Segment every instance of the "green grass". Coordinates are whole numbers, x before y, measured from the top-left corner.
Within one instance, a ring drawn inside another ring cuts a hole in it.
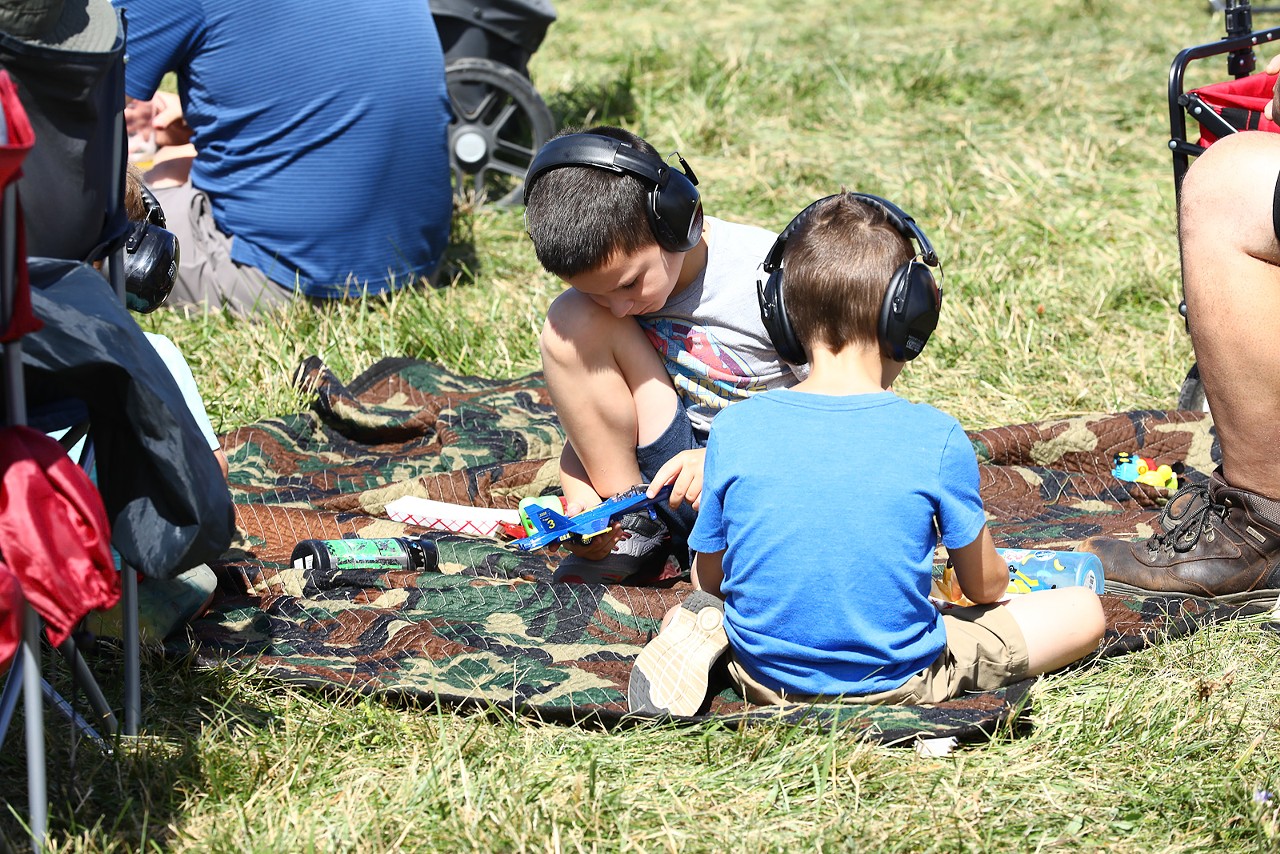
[[[1257,624],[1239,622],[1041,682],[1031,728],[935,760],[802,728],[641,728],[609,733],[514,720],[498,711],[466,715],[297,691],[253,676],[197,671],[185,662],[147,661],[148,736],[107,761],[81,745],[72,762],[65,727],[51,718],[52,847],[68,851],[194,850],[761,851],[822,850],[913,851],[995,850],[1245,851],[1280,848],[1278,801],[1255,801],[1255,792],[1280,792],[1276,635]],[[562,124],[621,123],[691,160],[711,214],[779,229],[801,206],[844,185],[895,199],[921,222],[945,261],[944,320],[924,356],[905,371],[900,393],[933,403],[975,428],[1096,411],[1170,407],[1193,356],[1177,311],[1179,281],[1165,89],[1169,62],[1180,48],[1219,38],[1223,23],[1198,0],[1044,0],[1040,2],[815,0],[798,6],[751,0],[706,3],[567,1],[532,65],[534,80]],[[219,431],[306,407],[289,378],[302,357],[316,353],[348,379],[386,355],[426,358],[481,376],[510,376],[537,369],[536,333],[558,284],[537,267],[516,209],[458,212],[448,287],[408,291],[365,305],[291,309],[257,322],[162,311],[142,323],[175,339],[189,357]],[[0,795],[20,812],[25,804],[21,742],[12,731],[0,761]],[[1193,72],[1193,83],[1223,78],[1221,57]],[[16,820],[0,816],[0,833],[17,843]]]

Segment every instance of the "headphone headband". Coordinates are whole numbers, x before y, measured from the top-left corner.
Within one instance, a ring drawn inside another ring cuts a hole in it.
[[[578,133],[552,139],[541,148],[529,168],[524,184],[523,197],[526,205],[531,187],[541,175],[548,171],[566,166],[588,166],[607,170],[620,174],[631,174],[659,187],[665,186],[670,177],[671,169],[664,161],[640,151],[624,141],[598,134]]]
[[[881,197],[865,193],[849,192],[825,196],[811,203],[794,217],[779,235],[766,257],[763,265],[766,272],[772,272],[781,268],[783,255],[787,241],[817,206],[844,194],[867,203],[881,210],[900,234],[909,241],[914,240],[920,249],[919,258],[925,264],[931,267],[939,267],[939,260],[931,243],[912,217],[895,204]]]
[[[151,190],[143,183],[139,183],[138,187],[142,198],[145,212],[145,220],[150,223],[161,228],[166,228],[167,224],[163,209],[159,201]]]
[[[817,206],[841,195],[847,195],[882,211],[895,230],[907,241],[915,241],[919,248],[919,254],[897,268],[887,284],[877,330],[879,340],[886,355],[897,361],[908,361],[919,355],[938,321],[942,300],[942,291],[930,268],[940,268],[940,263],[931,243],[913,219],[896,205],[883,198],[869,194],[849,192],[824,197],[810,204],[792,219],[779,235],[765,257],[762,268],[767,277],[758,281],[758,295],[762,321],[773,345],[782,359],[793,364],[802,364],[808,361],[803,346],[792,328],[785,306],[783,257],[788,240]]]
[[[527,206],[531,189],[539,178],[547,172],[567,166],[591,167],[636,177],[650,185],[647,196],[647,213],[652,233],[662,249],[683,252],[693,248],[701,238],[703,217],[696,176],[685,160],[677,154],[682,170],[676,170],[661,158],[638,149],[626,141],[596,133],[574,133],[549,140],[537,153],[527,171],[523,189],[523,201]]]

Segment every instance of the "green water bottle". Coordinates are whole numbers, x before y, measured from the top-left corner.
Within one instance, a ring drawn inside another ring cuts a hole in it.
[[[290,562],[296,569],[387,571],[401,570],[434,571],[438,566],[438,554],[435,542],[425,537],[405,537],[401,538],[347,538],[332,540],[307,539],[298,543],[291,554]]]

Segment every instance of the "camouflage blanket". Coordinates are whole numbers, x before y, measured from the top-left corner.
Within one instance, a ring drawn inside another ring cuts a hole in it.
[[[300,540],[417,535],[424,529],[390,521],[382,515],[386,503],[405,494],[472,506],[513,508],[522,497],[554,491],[562,435],[539,374],[505,381],[454,375],[431,363],[387,359],[346,385],[314,357],[300,366],[296,380],[317,395],[312,411],[260,422],[224,436],[241,540],[217,565],[220,588],[210,613],[192,624],[185,648],[201,663],[253,667],[289,682],[341,688],[396,700],[509,710],[557,721],[627,722],[625,691],[631,663],[666,611],[691,588],[683,577],[646,587],[552,584],[553,556],[517,553],[496,539],[430,532],[441,556],[438,571],[375,573],[293,569],[288,561]],[[1193,412],[1128,412],[990,429],[970,434],[980,465],[982,493],[998,543],[1066,548],[1099,531],[1146,534],[1165,494],[1150,486],[1119,481],[1110,474],[1113,453],[1124,449],[1185,465],[1185,477],[1206,478],[1217,452],[1210,422]],[[972,738],[1018,719],[1028,702],[1029,680],[1001,690],[922,708],[796,707],[753,709],[725,685],[701,718],[726,721],[803,720],[846,726],[887,743],[922,736]],[[1109,626],[1101,657],[1133,650],[1245,612],[1200,601],[1104,596]]]

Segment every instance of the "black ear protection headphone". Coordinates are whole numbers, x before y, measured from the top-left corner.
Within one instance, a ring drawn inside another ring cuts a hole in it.
[[[700,241],[703,225],[703,214],[695,175],[685,160],[676,153],[683,171],[675,170],[662,159],[638,150],[626,142],[598,134],[576,133],[552,139],[541,148],[528,169],[524,185],[524,201],[527,205],[529,191],[537,178],[547,171],[566,166],[588,166],[634,176],[649,184],[647,212],[652,233],[660,246],[668,251],[683,252],[691,249]]]
[[[166,220],[162,208],[151,190],[143,184],[140,188],[146,212],[146,218],[133,223],[125,247],[125,279],[127,308],[139,313],[149,313],[165,302],[176,281],[180,252],[177,237],[165,228]]]
[[[879,208],[903,238],[918,245],[920,254],[898,267],[890,279],[881,308],[878,326],[878,337],[885,354],[896,361],[905,362],[918,356],[937,324],[942,302],[942,291],[930,268],[940,268],[937,256],[930,242],[912,218],[895,205],[880,197],[859,193],[848,193],[852,197]],[[761,269],[768,277],[758,280],[758,296],[762,321],[776,351],[783,360],[798,365],[808,362],[804,349],[792,328],[785,305],[783,278],[783,255],[788,240],[816,206],[836,196],[827,196],[809,205],[796,216],[779,235],[765,259]]]

